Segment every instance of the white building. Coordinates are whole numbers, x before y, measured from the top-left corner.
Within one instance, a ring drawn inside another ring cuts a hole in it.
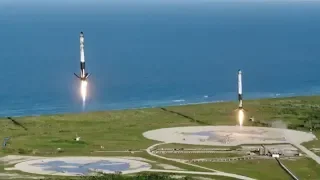
[[[272,157],[275,158],[279,158],[279,154],[272,154]]]

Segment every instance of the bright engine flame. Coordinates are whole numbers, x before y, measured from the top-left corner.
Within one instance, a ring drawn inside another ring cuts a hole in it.
[[[87,81],[86,80],[82,80],[81,83],[81,87],[80,91],[81,89],[81,95],[84,103],[86,101],[87,91]]]
[[[238,111],[238,115],[239,125],[242,126],[243,125],[244,117],[244,112],[242,109]]]

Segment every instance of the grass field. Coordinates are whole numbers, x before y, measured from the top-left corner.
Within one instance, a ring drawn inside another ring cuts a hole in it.
[[[290,176],[285,173],[281,168],[276,161],[277,160],[248,160],[244,161],[235,161],[226,163],[224,162],[210,162],[198,163],[196,164],[200,165],[218,170],[226,172],[230,172],[242,175],[249,175],[250,173],[250,177],[259,179],[260,180],[277,180],[290,179]]]
[[[144,149],[156,142],[143,138],[142,133],[149,130],[166,127],[170,127],[196,125],[236,125],[236,117],[233,111],[236,106],[235,103],[229,102],[223,103],[192,105],[173,107],[166,107],[169,111],[158,108],[149,109],[129,110],[97,112],[76,114],[54,115],[49,115],[33,117],[24,117],[14,118],[16,124],[11,120],[4,118],[0,120],[1,127],[3,127],[0,133],[1,137],[12,137],[5,153],[28,154],[56,154],[56,148],[62,148],[64,154],[72,153],[81,154],[87,154],[92,151],[101,150],[99,146],[104,146],[104,150],[113,150]],[[289,124],[303,124],[304,119],[315,114],[320,103],[320,97],[317,96],[313,97],[301,97],[277,99],[269,99],[246,101],[245,105],[248,112],[247,117],[255,116],[255,120],[266,122],[280,119]],[[304,144],[308,147],[320,147],[320,140],[311,142]],[[78,142],[74,141],[76,134],[80,136],[82,141]],[[251,125],[251,122],[246,121],[244,125]],[[183,116],[171,112],[171,111],[185,115]],[[320,131],[314,132],[319,136]]]
[[[202,163],[196,163],[201,165],[218,170],[227,172],[231,172],[239,174],[246,175],[250,174],[250,177],[257,178],[260,180],[279,179],[277,180],[286,179],[291,179],[285,172],[277,163],[276,160],[247,160],[243,161],[236,161],[227,163],[221,162],[223,163],[214,163],[210,162]],[[319,165],[312,160],[308,158],[303,158],[296,160],[280,160],[285,165],[300,179],[317,180],[320,176],[320,169]],[[314,169],[310,167],[316,166]]]
[[[57,115],[46,115],[34,117],[0,118],[0,125],[2,129],[0,132],[0,137],[11,137],[10,141],[5,149],[1,151],[1,155],[15,154],[28,155],[58,156],[73,155],[123,155],[128,156],[133,154],[127,153],[98,153],[93,151],[140,150],[146,148],[156,143],[143,137],[142,133],[149,130],[168,127],[207,125],[233,125],[237,124],[236,115],[233,110],[238,106],[235,102],[192,105],[160,108],[129,110],[109,111],[85,113]],[[315,135],[320,138],[320,131],[314,130],[318,127],[320,120],[320,96],[314,96],[312,97],[299,97],[272,99],[252,100],[244,102],[244,106],[248,111],[244,125],[267,126],[273,121],[280,120],[287,124],[288,127],[306,131],[313,127]],[[253,177],[268,177],[269,170],[266,166],[273,166],[275,162],[255,161],[241,162],[240,164],[224,163],[229,172],[240,172]],[[300,167],[303,163],[307,168],[296,172],[307,179],[309,178],[303,174],[311,174],[310,178],[319,175],[314,172],[320,172],[320,168],[310,162],[291,162],[287,165],[294,169]],[[304,143],[307,148],[320,148],[320,140]],[[280,168],[275,173],[288,179],[286,175]],[[164,147],[182,147],[186,148],[192,146],[186,145],[162,146]],[[81,137],[81,142],[73,141],[77,134]],[[203,165],[210,166],[225,166],[220,163],[215,165],[209,163]],[[252,116],[255,118],[255,123],[247,121]],[[136,152],[135,156],[148,156]],[[190,170],[190,167],[181,166]],[[56,150],[61,147],[61,151]],[[147,157],[151,159],[154,157]]]
[[[243,154],[229,153],[168,153],[164,154],[158,154],[165,157],[181,159],[185,159],[188,160],[193,159],[210,158],[222,158],[235,157],[239,157],[244,156]]]
[[[307,158],[303,158],[296,161],[282,160],[280,161],[288,168],[300,179],[310,179],[315,180],[319,179],[320,175],[320,165],[311,159]],[[309,168],[312,167],[314,168]]]
[[[201,163],[196,163],[198,164],[207,167],[226,172],[231,172],[239,174],[246,175],[250,174],[250,177],[259,179],[260,180],[268,180],[272,179],[274,180],[291,179],[289,175],[288,176],[282,168],[277,164],[276,160],[247,160],[245,161],[237,161],[225,163],[226,162],[216,163],[211,162]],[[318,176],[314,176],[310,178],[305,178],[301,177],[301,179],[310,179],[315,178]],[[307,165],[305,164],[300,164],[303,165]]]

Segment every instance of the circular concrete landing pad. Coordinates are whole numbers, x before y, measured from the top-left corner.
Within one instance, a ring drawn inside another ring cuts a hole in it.
[[[151,168],[151,166],[147,163],[134,160],[123,159],[119,158],[103,157],[54,157],[56,158],[51,158],[32,160],[19,163],[15,165],[15,169],[30,173],[46,175],[74,176],[85,175],[90,175],[96,172],[111,173],[120,172],[124,174],[140,172]]]
[[[245,127],[235,126],[192,126],[188,127],[182,127],[166,128],[148,131],[142,134],[148,139],[160,141],[168,143],[192,144],[197,145],[206,145],[229,146],[234,146],[244,144],[260,144],[283,143],[300,143],[313,140],[315,138],[316,138],[313,134],[306,132],[284,129],[261,127],[243,126]]]

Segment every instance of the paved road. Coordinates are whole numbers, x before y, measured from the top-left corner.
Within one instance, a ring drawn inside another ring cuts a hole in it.
[[[314,153],[303,146],[297,143],[291,143],[298,148],[306,154],[315,161],[319,164],[320,164],[320,157],[315,154]]]
[[[240,175],[229,173],[222,172],[214,169],[212,169],[194,164],[181,161],[181,160],[169,158],[157,155],[158,154],[154,154],[150,151],[155,147],[159,145],[166,144],[168,143],[159,143],[151,146],[146,149],[147,153],[150,155],[158,158],[176,162],[187,165],[203,169],[210,171],[214,171],[212,172],[202,172],[188,171],[184,171],[166,170],[147,170],[150,171],[156,171],[176,173],[194,174],[211,175],[215,175],[231,177],[243,180],[255,180],[255,179],[248,177]]]

